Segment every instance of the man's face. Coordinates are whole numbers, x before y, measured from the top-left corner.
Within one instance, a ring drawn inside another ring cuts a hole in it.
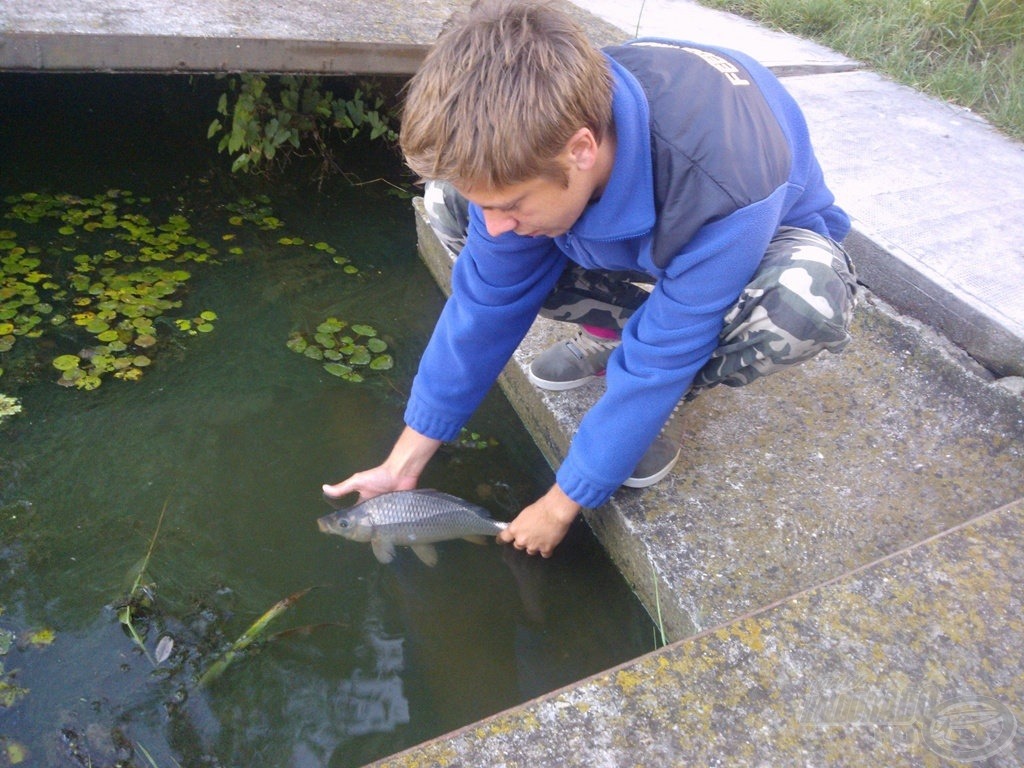
[[[564,186],[556,180],[541,177],[500,188],[469,187],[459,190],[467,199],[481,208],[488,233],[495,236],[511,231],[523,236],[540,236],[555,237],[568,231],[580,216],[589,201],[592,190],[579,183],[580,179],[570,172],[568,186]]]
[[[458,185],[458,190],[467,200],[481,207],[488,232],[493,237],[513,230],[517,235],[556,237],[569,231],[580,217],[589,202],[601,193],[610,176],[614,154],[614,141],[610,139],[600,144],[588,128],[580,128],[569,141],[563,151],[552,162],[565,171],[565,183],[550,178],[540,177],[498,188],[482,185]]]

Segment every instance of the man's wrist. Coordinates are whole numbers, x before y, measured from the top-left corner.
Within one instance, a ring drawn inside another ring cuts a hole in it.
[[[547,506],[550,512],[556,519],[565,524],[570,525],[582,508],[580,504],[571,499],[556,482],[551,488],[546,495]]]
[[[384,464],[395,477],[418,478],[440,445],[442,441],[427,437],[407,426],[399,437]]]

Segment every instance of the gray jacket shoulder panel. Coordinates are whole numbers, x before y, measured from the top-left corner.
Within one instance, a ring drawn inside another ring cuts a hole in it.
[[[648,100],[657,223],[654,234],[653,260],[660,267],[665,267],[701,227],[766,198],[789,179],[792,152],[777,119],[747,69],[721,51],[693,44],[664,41],[638,41],[606,49],[607,54],[624,66],[639,82]]]

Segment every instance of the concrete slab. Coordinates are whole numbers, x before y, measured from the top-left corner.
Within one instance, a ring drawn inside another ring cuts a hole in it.
[[[1024,582],[1024,499],[815,589],[796,595],[568,688],[382,761],[376,766],[579,766],[589,768],[627,766],[935,766],[973,763],[1006,768],[1024,763],[1024,740],[1017,732],[1024,705],[1024,670],[1017,642],[1024,630],[1018,586]]]
[[[854,219],[854,231],[847,244],[858,266],[860,279],[894,306],[936,328],[998,375],[1024,375],[1024,220],[1024,145],[1010,141],[974,115],[866,71],[785,78],[785,83],[807,113],[813,138],[834,193]]]

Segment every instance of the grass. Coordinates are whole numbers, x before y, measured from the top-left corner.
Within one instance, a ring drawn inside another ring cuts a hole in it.
[[[895,80],[975,112],[1011,138],[1024,141],[1024,2],[1020,0],[700,0],[704,5],[728,11],[820,43],[857,60]]]

